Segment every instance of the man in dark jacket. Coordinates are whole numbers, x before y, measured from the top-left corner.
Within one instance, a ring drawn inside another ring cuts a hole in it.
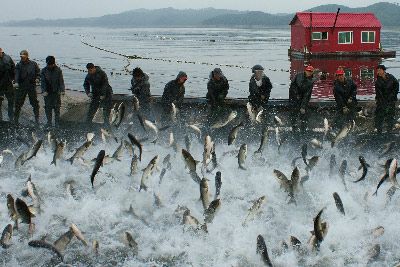
[[[335,123],[336,127],[340,129],[343,127],[344,123],[349,121],[354,120],[357,104],[356,93],[357,95],[357,87],[353,80],[345,77],[344,69],[338,69],[335,74],[336,78],[334,82],[334,86],[333,91],[335,99],[337,106],[337,113]]]
[[[388,133],[392,131],[395,121],[395,111],[396,107],[397,95],[399,91],[399,83],[397,79],[392,75],[386,72],[386,67],[383,65],[378,65],[377,70],[377,79],[375,83],[376,99],[375,125],[375,127],[378,133],[381,133],[382,131],[384,121],[386,120]]]
[[[170,109],[173,102],[177,108],[181,107],[182,103],[183,103],[185,91],[185,87],[184,85],[187,79],[187,75],[184,71],[180,71],[177,76],[176,79],[171,81],[166,84],[162,97],[162,105]]]
[[[303,131],[306,129],[307,123],[307,116],[306,112],[307,110],[308,104],[311,98],[312,90],[315,80],[316,80],[313,76],[314,68],[310,65],[306,67],[304,72],[297,74],[291,83],[289,90],[289,100],[292,108],[291,117],[293,131],[297,131],[298,127],[298,122],[300,119],[300,130]]]
[[[6,96],[8,104],[8,113],[9,121],[13,121],[14,113],[14,98],[15,98],[14,94],[13,81],[15,77],[15,65],[13,61],[10,56],[4,53],[2,48],[0,48],[0,120],[2,120],[2,114],[1,112],[2,102]]]
[[[28,95],[30,103],[33,108],[33,112],[35,117],[36,126],[39,124],[39,103],[37,98],[36,85],[39,81],[40,73],[40,69],[37,63],[29,59],[28,51],[22,50],[20,54],[21,61],[16,65],[16,71],[15,80],[18,84],[18,88],[16,91],[15,114],[14,120],[16,124],[18,124],[19,116],[26,97]]]
[[[143,72],[141,68],[138,67],[134,69],[132,74],[133,76],[131,80],[131,90],[133,95],[138,98],[142,111],[146,112],[147,114],[150,110],[150,100],[151,96],[150,89],[149,76],[145,73]]]
[[[112,96],[113,92],[111,87],[108,81],[108,78],[106,74],[100,67],[96,66],[92,63],[88,63],[86,67],[87,67],[88,73],[85,79],[83,86],[88,97],[91,98],[91,101],[86,121],[91,123],[96,112],[100,105],[103,109],[103,117],[105,125],[110,126],[110,118],[109,118],[112,106]]]
[[[54,109],[55,119],[55,127],[58,127],[60,122],[61,95],[65,95],[65,88],[62,70],[56,65],[54,56],[48,56],[46,59],[47,66],[41,70],[41,85],[42,93],[44,97],[45,107],[45,112],[47,120],[47,127],[52,127],[52,114]]]
[[[221,69],[219,68],[215,68],[210,74],[209,80],[207,84],[207,88],[208,92],[207,91],[206,97],[211,105],[211,107],[218,107],[222,105],[227,94],[228,94],[229,86],[228,80],[226,78],[223,74]]]
[[[272,87],[270,80],[264,73],[264,68],[260,65],[255,65],[252,69],[253,76],[252,74],[249,84],[249,91],[250,95],[248,97],[249,101],[253,108],[253,109],[258,110],[261,106],[265,109],[269,99]]]

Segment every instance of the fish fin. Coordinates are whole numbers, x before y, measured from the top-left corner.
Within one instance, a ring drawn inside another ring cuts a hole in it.
[[[71,166],[73,164],[74,158],[72,157],[66,161],[70,162]]]

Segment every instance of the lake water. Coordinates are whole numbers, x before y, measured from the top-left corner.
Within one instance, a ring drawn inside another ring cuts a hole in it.
[[[263,65],[273,84],[271,98],[287,98],[291,74],[302,68],[304,61],[289,62],[287,51],[290,45],[290,27],[262,29],[184,28],[173,29],[161,28],[117,29],[91,28],[12,28],[1,28],[0,45],[16,60],[21,49],[28,49],[32,58],[37,59],[41,67],[45,65],[44,60],[47,55],[55,55],[58,63],[67,65],[73,68],[85,70],[86,63],[93,62],[107,71],[114,93],[129,93],[130,77],[126,71],[138,66],[150,75],[152,93],[157,95],[162,93],[165,84],[181,70],[187,71],[189,78],[186,87],[186,96],[206,96],[206,85],[210,71],[216,66],[211,64],[234,65],[221,67],[226,76],[230,81],[229,97],[248,97],[248,82],[251,75],[251,66],[258,64]],[[343,62],[320,61],[312,63],[322,71],[328,71],[332,78],[332,65],[352,66],[354,79],[359,79],[361,69],[372,68],[377,65],[379,60],[372,61],[363,59],[356,63],[352,60]],[[389,29],[382,32],[382,42],[384,49],[400,52],[400,29]],[[67,88],[80,90],[86,73],[63,68]],[[332,96],[329,84],[317,84],[312,97],[330,98]],[[367,80],[358,81],[360,95],[369,98],[373,93],[373,82]],[[82,41],[107,50],[126,55],[136,55],[152,59],[127,61],[124,57],[103,51],[84,45]],[[383,61],[391,69],[387,71],[400,78],[400,59],[396,58]],[[181,63],[186,61],[196,63]]]

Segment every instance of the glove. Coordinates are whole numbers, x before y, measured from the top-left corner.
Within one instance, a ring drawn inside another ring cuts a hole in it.
[[[44,92],[41,94],[45,97],[49,96],[48,95],[48,92]]]
[[[94,97],[93,96],[93,95],[94,94],[90,93],[86,95],[90,98]]]
[[[104,100],[105,98],[105,96],[100,96],[100,100]]]
[[[348,114],[349,113],[349,109],[347,107],[343,107],[343,112],[344,114]]]
[[[352,103],[352,99],[350,98],[348,101],[348,103]]]
[[[261,99],[264,100],[267,98],[263,95],[261,95]]]
[[[300,113],[304,115],[305,114],[305,110],[306,109],[302,108],[300,109]]]
[[[38,85],[40,85],[40,79],[38,78],[35,79],[35,84]]]

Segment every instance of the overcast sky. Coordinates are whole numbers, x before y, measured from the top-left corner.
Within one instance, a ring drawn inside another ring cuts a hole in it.
[[[101,16],[102,15],[116,13],[133,9],[142,8],[154,9],[158,8],[171,7],[180,9],[191,8],[204,8],[209,7],[242,10],[254,10],[272,13],[288,13],[307,9],[319,5],[333,3],[346,5],[352,7],[365,6],[382,1],[364,0],[354,0],[350,1],[334,0],[280,0],[276,1],[272,0],[13,0],[11,1],[1,0],[0,8],[1,12],[0,21],[17,20],[39,18],[51,19],[58,18],[85,17]]]

